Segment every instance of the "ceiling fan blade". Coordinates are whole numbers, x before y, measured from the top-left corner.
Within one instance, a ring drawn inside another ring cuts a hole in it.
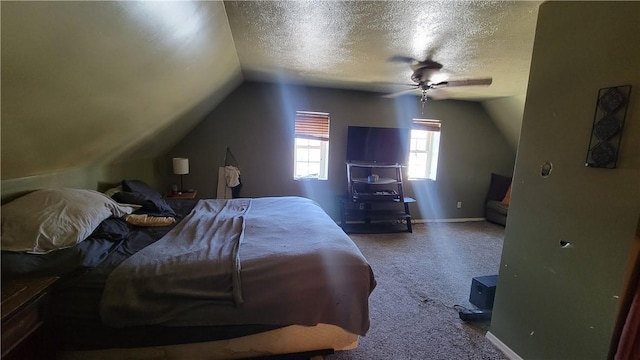
[[[424,69],[432,71],[439,71],[442,69],[443,65],[437,62],[430,59],[426,59],[413,64],[409,64],[412,69],[412,70],[416,71],[420,69]]]
[[[470,86],[485,85],[490,85],[492,82],[492,78],[484,78],[480,79],[475,79],[455,80],[443,81],[429,85],[434,89],[438,88],[449,87]]]
[[[412,87],[416,87],[419,85],[415,83],[408,83],[388,82],[378,81],[376,82],[371,82],[372,85],[392,87],[405,87],[409,86]]]
[[[417,90],[419,90],[419,87],[416,86],[411,89],[409,89],[393,93],[384,95],[381,97],[388,98],[394,98],[407,94],[411,93]]]
[[[394,55],[389,58],[388,61],[392,62],[396,62],[409,63],[409,64],[419,62],[415,58],[407,56],[398,55]]]

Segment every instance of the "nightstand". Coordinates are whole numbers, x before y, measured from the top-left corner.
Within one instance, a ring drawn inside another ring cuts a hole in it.
[[[1,355],[3,359],[38,359],[55,358],[55,354],[52,348],[47,346],[48,340],[44,330],[44,325],[46,318],[46,311],[48,300],[48,293],[58,277],[40,277],[34,278],[15,279],[2,284],[1,297],[1,338],[2,348]]]
[[[168,199],[195,199],[197,194],[197,191],[194,190],[193,192],[185,192],[174,195],[169,194],[165,195],[165,198]]]

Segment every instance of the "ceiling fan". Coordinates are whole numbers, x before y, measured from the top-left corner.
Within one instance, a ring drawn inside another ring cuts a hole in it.
[[[459,80],[434,80],[435,75],[441,74],[440,72],[443,67],[443,65],[428,58],[424,60],[420,61],[414,58],[405,56],[398,55],[390,58],[389,61],[394,62],[399,62],[408,63],[413,72],[410,79],[416,84],[405,84],[412,87],[409,89],[385,95],[382,97],[393,98],[419,90],[422,92],[421,102],[424,104],[427,100],[427,91],[433,89],[438,89],[448,87],[473,86],[480,85],[490,85],[492,82],[492,78],[463,79]]]

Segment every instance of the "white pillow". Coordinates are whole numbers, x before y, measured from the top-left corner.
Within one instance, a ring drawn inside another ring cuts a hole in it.
[[[112,216],[121,217],[134,211],[131,207],[123,206],[101,193],[93,190],[75,189],[49,189],[35,191],[19,198],[1,207],[1,234],[0,241],[2,250],[13,251],[26,251],[32,253],[41,254],[73,246],[82,241],[91,234],[102,221]]]

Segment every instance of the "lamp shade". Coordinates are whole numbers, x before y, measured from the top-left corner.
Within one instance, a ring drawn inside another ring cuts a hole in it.
[[[187,158],[173,158],[173,173],[179,175],[184,175],[189,173],[189,159]]]

